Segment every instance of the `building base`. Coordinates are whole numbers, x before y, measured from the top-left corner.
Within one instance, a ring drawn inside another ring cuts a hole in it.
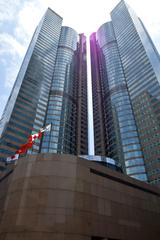
[[[102,239],[115,240],[158,240],[160,235],[160,190],[143,182],[134,179],[100,165],[100,164],[85,160],[75,156],[69,155],[43,154],[31,155],[20,159],[13,172],[4,178],[0,183],[0,240],[7,240],[98,240]]]

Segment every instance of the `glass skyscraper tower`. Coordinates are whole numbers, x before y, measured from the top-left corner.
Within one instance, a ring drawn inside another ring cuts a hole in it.
[[[125,173],[134,178],[152,183],[160,183],[160,57],[154,45],[143,24],[130,7],[123,0],[111,11],[111,21],[103,24],[90,38],[93,105],[94,131],[95,154],[112,158],[117,162],[121,164]],[[49,8],[40,22],[34,34],[11,93],[0,122],[0,157],[2,161],[16,152],[19,146],[26,143],[28,136],[33,132],[38,132],[41,127],[52,123],[51,131],[35,142],[32,149],[28,150],[28,154],[47,153],[65,153],[77,155],[87,155],[88,151],[87,75],[86,38],[84,34],[78,34],[73,28],[62,26],[62,18]]]
[[[2,160],[11,155],[23,144],[26,143],[28,136],[34,131],[39,131],[39,129],[49,123],[53,123],[49,134],[44,134],[42,140],[37,140],[33,146],[28,152],[34,154],[41,152],[80,154],[87,154],[88,143],[87,120],[87,92],[86,49],[86,37],[82,34],[78,35],[76,31],[69,27],[62,27],[62,18],[52,10],[48,9],[38,26],[34,34],[27,52],[18,75],[9,98],[0,122],[0,156]]]
[[[95,153],[101,155],[107,155],[118,161],[120,161],[125,172],[132,177],[152,183],[156,183],[160,182],[160,60],[159,55],[141,20],[136,15],[132,9],[122,0],[111,12],[111,21],[103,24],[96,33],[93,33],[90,38],[91,48],[92,76],[93,108],[94,121]]]

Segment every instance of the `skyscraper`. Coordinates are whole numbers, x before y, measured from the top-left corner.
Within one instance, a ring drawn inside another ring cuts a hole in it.
[[[76,31],[69,27],[62,27],[62,18],[49,8],[40,22],[34,34],[18,75],[9,98],[0,122],[0,156],[2,159],[9,155],[13,154],[17,150],[20,145],[25,143],[32,131],[38,131],[40,128],[48,123],[52,123],[51,132],[43,136],[42,140],[37,140],[33,147],[28,153],[35,154],[41,152],[66,153],[77,154],[87,154],[87,148],[88,144],[87,135],[87,84],[86,61],[86,37],[82,34],[78,35]]]
[[[107,155],[120,162],[127,174],[135,178],[153,183],[160,183],[160,94],[160,60],[159,55],[150,37],[141,21],[130,7],[123,0],[111,11],[111,21],[103,24],[96,33],[93,33],[90,38],[91,48],[92,74],[93,107],[95,138],[95,150],[96,154]]]
[[[125,172],[131,177],[152,183],[160,183],[160,103],[159,99],[160,87],[160,57],[154,45],[143,24],[130,7],[123,0],[111,11],[111,21],[103,24],[90,38],[93,104],[95,155],[107,156],[121,163]],[[29,134],[52,122],[52,127],[50,133],[44,133],[42,140],[37,140],[27,154],[48,153],[68,153],[78,155],[86,155],[88,151],[87,100],[87,73],[86,40],[85,34],[79,34],[72,28],[62,26],[62,18],[49,8],[38,26],[34,34],[11,93],[0,122],[0,158],[4,159],[15,152],[20,146],[26,142]]]

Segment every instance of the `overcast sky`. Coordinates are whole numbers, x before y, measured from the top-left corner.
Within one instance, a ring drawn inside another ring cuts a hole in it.
[[[17,74],[26,51],[36,26],[49,5],[52,9],[63,17],[63,24],[73,28],[80,33],[84,32],[87,36],[88,35],[97,30],[102,24],[110,19],[110,12],[120,0],[0,0],[0,117],[1,115],[11,90]],[[127,0],[127,3],[132,7],[143,22],[152,38],[160,53],[160,15],[159,0],[150,0],[146,1],[142,0]]]

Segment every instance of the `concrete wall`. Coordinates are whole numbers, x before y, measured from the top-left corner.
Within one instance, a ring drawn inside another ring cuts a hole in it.
[[[0,182],[0,211],[1,215],[0,232],[0,239],[3,240],[88,240],[94,239],[141,240],[160,240],[160,190],[156,188],[128,177],[98,164],[69,155],[40,154],[20,159],[13,173]],[[98,236],[103,238],[91,238],[91,236]]]

